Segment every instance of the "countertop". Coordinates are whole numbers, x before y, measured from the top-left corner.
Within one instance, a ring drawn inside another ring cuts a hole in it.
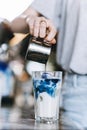
[[[57,123],[51,124],[37,123],[34,118],[34,109],[32,108],[19,108],[15,106],[13,107],[4,107],[0,108],[0,130],[76,130],[78,129],[74,122],[70,119],[66,117],[62,117],[64,116],[60,117],[60,118]]]

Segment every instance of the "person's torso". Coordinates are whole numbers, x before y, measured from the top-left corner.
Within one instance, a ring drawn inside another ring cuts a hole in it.
[[[60,31],[58,40],[57,57],[57,61],[64,69],[68,71],[72,70],[78,73],[84,74],[87,73],[87,50],[87,38],[86,34],[87,22],[87,0],[86,1],[82,0],[64,0],[62,1],[61,12],[60,27]]]

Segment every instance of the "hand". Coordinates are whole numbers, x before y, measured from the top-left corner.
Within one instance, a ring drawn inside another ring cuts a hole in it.
[[[56,37],[57,31],[52,22],[48,19],[47,19],[44,17],[29,16],[26,20],[27,23],[29,27],[30,34],[36,37],[44,38],[44,40],[49,42],[53,44],[57,43],[56,42],[55,35]]]

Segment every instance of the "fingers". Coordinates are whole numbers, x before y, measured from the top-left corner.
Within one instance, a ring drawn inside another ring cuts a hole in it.
[[[42,19],[38,17],[38,18],[35,19],[34,26],[34,30],[33,34],[35,37],[39,37],[44,38],[46,35],[46,22],[42,21]]]
[[[34,18],[30,16],[26,19],[26,21],[29,27],[29,32],[32,36],[33,35],[34,27]]]
[[[30,34],[34,35],[35,37],[39,37],[44,38],[46,35],[46,21],[45,23],[43,19],[45,19],[43,17],[39,17],[29,16],[26,21],[29,27],[29,30]]]
[[[40,26],[39,23],[40,22],[38,18],[37,19],[34,23],[34,28],[33,35],[36,37],[40,36],[39,35],[39,30]]]
[[[45,20],[41,21],[40,26],[39,35],[42,39],[43,38],[46,36],[46,31],[47,25],[45,21],[43,21]]]
[[[53,41],[51,42],[55,43],[55,40],[54,39],[57,33],[57,31],[53,24],[49,19],[47,22],[47,27],[49,30],[48,34],[45,39],[48,41]]]
[[[56,43],[55,36],[57,32],[52,22],[49,20],[43,17],[39,17],[31,16],[28,18],[27,19],[27,23],[29,26],[30,34],[31,34],[36,37],[40,37],[45,39],[47,41],[52,42],[50,43],[55,44]]]
[[[55,38],[54,40],[53,38],[50,42],[51,44],[55,44],[56,42]]]

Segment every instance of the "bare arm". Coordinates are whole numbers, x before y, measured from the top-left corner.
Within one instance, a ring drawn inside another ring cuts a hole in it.
[[[51,42],[53,44],[56,42],[55,38],[57,31],[54,25],[51,20],[48,19],[43,16],[40,15],[42,14],[40,14],[35,10],[33,8],[29,6],[22,14],[13,20],[10,24],[10,26],[13,32],[24,33],[29,33],[36,37],[40,37],[43,38],[47,41]]]
[[[29,27],[26,21],[26,19],[27,19],[29,15],[35,16],[39,16],[39,13],[37,11],[30,7],[28,7],[21,15],[17,17],[12,21],[11,20],[10,26],[13,32],[24,33],[28,33],[29,31]]]

